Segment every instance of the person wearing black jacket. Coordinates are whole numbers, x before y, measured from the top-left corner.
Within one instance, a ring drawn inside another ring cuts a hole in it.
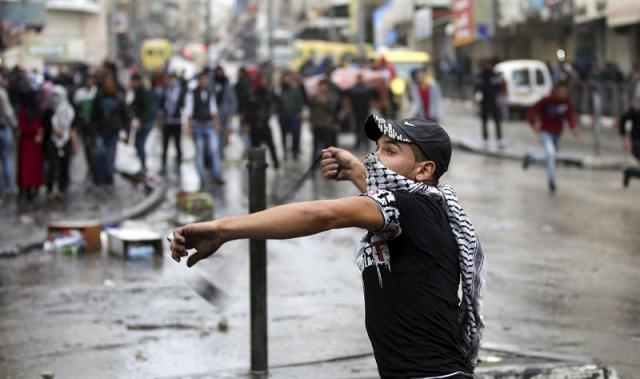
[[[128,141],[128,137],[130,128],[130,120],[127,108],[123,96],[118,90],[117,84],[114,78],[108,75],[103,79],[101,88],[96,96],[92,110],[92,123],[96,128],[96,136],[93,149],[94,181],[98,184],[112,184],[115,166],[116,147],[120,131],[126,131]]]
[[[146,152],[145,148],[146,140],[153,128],[156,117],[157,108],[156,104],[156,100],[153,92],[146,87],[140,74],[134,74],[132,78],[132,84],[134,91],[134,99],[131,107],[134,117],[138,120],[134,143],[139,160],[141,164],[141,174],[146,173]]]
[[[160,114],[162,125],[162,138],[163,142],[161,175],[166,175],[167,152],[170,138],[173,139],[176,151],[176,173],[180,174],[180,167],[182,159],[181,140],[182,128],[182,111],[184,106],[186,91],[178,77],[174,73],[170,73],[168,82],[161,92],[160,101]]]
[[[241,134],[245,147],[246,153],[248,156],[248,151],[251,145],[251,139],[249,131],[250,126],[246,119],[247,119],[247,114],[249,107],[248,100],[253,92],[253,88],[246,67],[241,67],[238,72],[238,77],[235,88],[237,103],[237,110],[240,120]]]
[[[348,94],[351,101],[351,107],[356,127],[356,142],[354,148],[357,149],[364,145],[368,144],[368,139],[365,133],[364,127],[361,126],[369,114],[374,95],[374,89],[365,83],[362,74],[358,74],[355,85],[349,90]]]
[[[619,128],[620,134],[623,139],[623,144],[626,149],[630,149],[633,156],[640,161],[640,99],[636,99],[633,106],[622,115],[619,121]],[[628,187],[631,177],[640,178],[640,167],[630,167],[625,169],[623,175],[623,181],[624,187]],[[626,125],[628,121],[631,121],[631,130],[627,137]]]
[[[258,85],[250,91],[244,101],[246,101],[246,107],[244,111],[244,121],[250,129],[251,147],[258,147],[265,143],[269,149],[275,170],[279,169],[279,161],[274,143],[272,134],[269,123],[271,117],[275,110],[276,100],[275,95],[269,86],[269,80],[267,76],[263,74],[258,81]]]
[[[498,103],[498,98],[502,84],[502,79],[500,75],[493,70],[493,61],[487,59],[482,64],[482,68],[476,79],[475,90],[476,95],[479,99],[482,124],[482,136],[485,147],[488,147],[488,129],[487,124],[489,117],[493,118],[495,124],[498,147],[503,149],[504,145],[502,138],[501,119],[500,109]]]

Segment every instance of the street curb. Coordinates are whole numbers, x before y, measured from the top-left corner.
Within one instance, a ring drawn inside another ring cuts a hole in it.
[[[109,226],[114,226],[127,219],[136,218],[148,213],[157,207],[163,200],[166,194],[167,188],[167,184],[163,183],[152,189],[151,193],[133,207],[125,207],[123,211],[118,215],[114,216],[107,216],[99,220],[102,227]],[[27,242],[7,247],[0,248],[0,258],[10,258],[29,251],[42,247],[46,240],[46,231],[41,233],[37,233],[37,236]]]
[[[545,351],[525,349],[512,345],[487,342],[480,345],[480,349],[486,351],[511,354],[512,355],[542,359],[553,361],[568,362],[575,364],[593,364],[594,362],[592,358],[585,356],[557,353]]]
[[[556,158],[556,162],[564,166],[595,170],[621,170],[627,165],[627,161],[614,157],[604,157],[586,156],[578,157],[559,154]],[[452,140],[453,147],[467,152],[478,154],[495,158],[522,161],[527,153],[525,152],[518,152],[511,150],[484,149],[476,144],[463,140]]]
[[[167,185],[163,183],[153,189],[151,193],[143,200],[129,210],[125,210],[119,215],[110,217],[108,216],[102,219],[100,223],[104,226],[107,225],[109,226],[118,224],[125,220],[139,217],[148,213],[157,207],[164,199],[167,189]]]

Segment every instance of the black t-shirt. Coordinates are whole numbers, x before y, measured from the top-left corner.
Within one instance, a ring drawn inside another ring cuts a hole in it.
[[[425,194],[411,193],[407,191],[374,191],[366,194],[379,205],[385,218],[385,226],[381,231],[374,233],[369,232],[360,242],[357,261],[362,271],[364,286],[366,317],[366,326],[381,377],[423,377],[447,375],[454,373],[473,373],[473,367],[465,360],[461,345],[461,328],[458,321],[459,301],[457,293],[460,276],[458,249],[447,219],[445,210],[438,201]]]

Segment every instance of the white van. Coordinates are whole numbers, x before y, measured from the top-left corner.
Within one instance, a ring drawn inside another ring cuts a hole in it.
[[[502,75],[506,86],[506,105],[510,108],[528,108],[542,98],[551,92],[553,85],[551,75],[547,66],[543,61],[535,60],[508,60],[496,64],[494,70]]]

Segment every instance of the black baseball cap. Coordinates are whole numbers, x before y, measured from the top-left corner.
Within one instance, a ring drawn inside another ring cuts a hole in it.
[[[384,134],[390,138],[402,142],[416,144],[428,159],[436,163],[436,177],[439,178],[448,170],[452,152],[452,146],[450,138],[447,132],[435,121],[418,118],[409,118],[396,121],[392,120],[387,120],[375,114],[370,114],[365,121],[365,133],[369,139],[376,141]]]

